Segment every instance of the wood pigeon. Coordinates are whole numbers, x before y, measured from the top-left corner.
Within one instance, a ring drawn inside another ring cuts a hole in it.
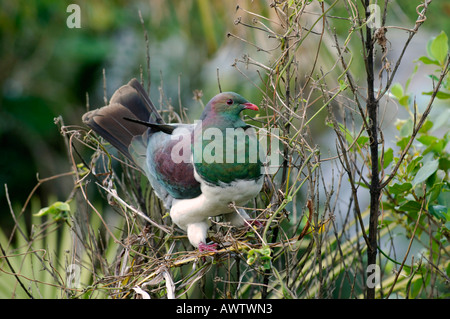
[[[136,79],[132,79],[129,83],[121,87],[113,94],[109,105],[89,112],[83,115],[83,122],[116,148],[138,166],[144,172],[156,194],[170,211],[171,220],[187,233],[190,243],[201,251],[215,251],[217,244],[206,244],[209,217],[223,215],[225,220],[238,227],[246,225],[250,217],[240,208],[238,213],[229,203],[241,206],[257,196],[263,185],[264,174],[259,144],[255,130],[246,124],[240,117],[240,113],[246,109],[258,111],[258,107],[236,93],[230,92],[221,93],[212,98],[205,107],[200,119],[193,124],[166,124],[141,85]]]

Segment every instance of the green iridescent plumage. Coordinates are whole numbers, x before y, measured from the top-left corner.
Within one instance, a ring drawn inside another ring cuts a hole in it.
[[[202,122],[198,123],[194,133],[193,160],[197,174],[206,182],[218,186],[231,183],[237,180],[255,180],[261,177],[261,171],[260,146],[256,135],[254,129],[248,126],[240,117],[240,113],[247,108],[254,109],[255,106],[236,93],[223,93],[218,100],[213,100],[206,106],[201,118]]]

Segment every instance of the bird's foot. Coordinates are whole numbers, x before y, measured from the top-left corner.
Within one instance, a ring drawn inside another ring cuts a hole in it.
[[[198,247],[199,251],[202,252],[215,252],[218,250],[216,249],[218,245],[217,243],[209,244],[208,244],[201,242]]]
[[[258,229],[263,227],[264,226],[263,223],[262,223],[256,219],[252,219],[254,220],[250,220],[249,223],[252,227],[256,227]]]

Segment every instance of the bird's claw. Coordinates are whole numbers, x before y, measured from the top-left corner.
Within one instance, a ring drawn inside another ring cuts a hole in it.
[[[215,252],[218,250],[216,249],[218,245],[217,243],[209,244],[208,244],[201,242],[198,247],[199,251],[202,252]]]
[[[249,223],[251,227],[262,228],[264,226],[261,222],[256,219],[254,219],[249,222]]]

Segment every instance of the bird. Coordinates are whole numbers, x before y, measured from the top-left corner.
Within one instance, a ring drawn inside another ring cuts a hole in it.
[[[200,118],[192,124],[176,123],[166,123],[158,112],[145,90],[137,79],[133,78],[114,92],[108,105],[85,113],[81,118],[84,123],[139,167],[148,179],[156,195],[161,199],[173,222],[186,232],[190,243],[201,252],[217,252],[217,243],[206,243],[210,217],[222,215],[225,221],[236,227],[249,226],[253,221],[258,226],[262,225],[256,220],[252,220],[244,210],[235,206],[242,206],[256,197],[262,189],[264,177],[262,149],[258,141],[255,129],[242,120],[241,112],[245,110],[259,111],[258,106],[248,101],[239,94],[232,92],[222,92],[214,96],[205,106]]]

